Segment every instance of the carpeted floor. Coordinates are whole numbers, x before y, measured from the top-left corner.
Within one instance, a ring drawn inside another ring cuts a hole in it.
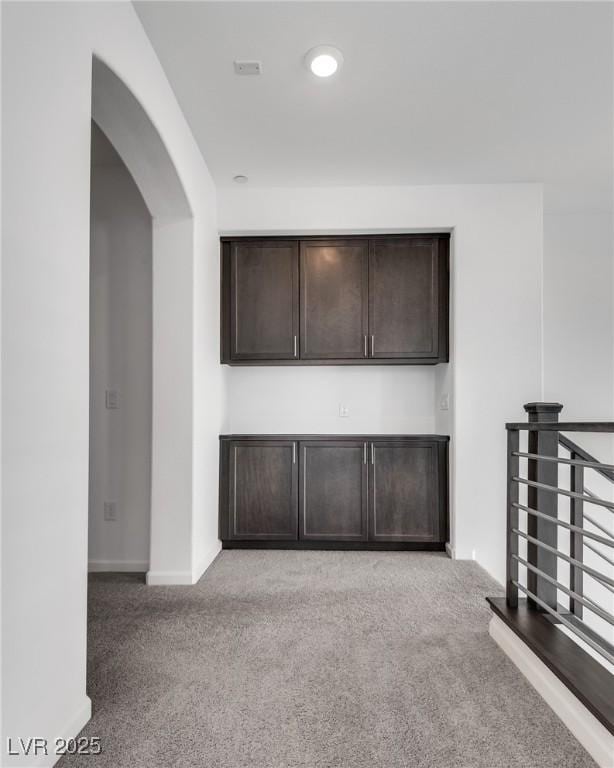
[[[102,737],[103,755],[62,758],[61,767],[168,768],[587,768],[595,764],[487,634],[490,613],[483,597],[501,590],[475,563],[455,562],[440,554],[390,552],[224,551],[195,587],[147,587],[131,576],[96,576],[91,579],[89,597],[89,690],[95,714],[82,734]]]

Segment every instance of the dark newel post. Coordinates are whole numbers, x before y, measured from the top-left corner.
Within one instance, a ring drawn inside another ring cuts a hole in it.
[[[555,431],[537,431],[528,432],[528,452],[548,457],[558,456],[558,446],[559,433]],[[558,516],[558,494],[549,491],[528,487],[528,507],[554,518]],[[541,461],[528,459],[528,479],[554,487],[558,487],[558,466],[556,462]],[[528,535],[552,547],[557,549],[557,526],[533,515],[528,514]],[[556,555],[528,542],[527,551],[527,561],[553,578],[557,579],[557,560]],[[557,608],[557,592],[556,587],[528,569],[527,578],[527,588],[553,609]],[[525,404],[529,422],[558,422],[563,405],[556,403],[536,403]],[[540,608],[530,600],[535,608]]]

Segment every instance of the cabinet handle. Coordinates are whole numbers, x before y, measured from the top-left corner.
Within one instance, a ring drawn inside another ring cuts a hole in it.
[[[374,334],[372,334],[371,337],[371,356],[374,356]]]
[[[364,338],[364,356],[365,358],[368,357],[368,347],[367,336],[365,333]]]
[[[296,443],[293,443],[292,448],[292,459],[294,465],[296,462]]]
[[[374,459],[374,445],[375,444],[371,443],[371,463],[373,466],[375,462]]]
[[[294,335],[293,340],[293,352],[295,359],[297,356],[297,335]]]
[[[363,463],[366,464],[367,462],[367,443],[364,443],[363,446]]]

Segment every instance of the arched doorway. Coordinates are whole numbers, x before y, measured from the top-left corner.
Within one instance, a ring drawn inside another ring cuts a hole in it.
[[[94,57],[92,72],[92,120],[108,139],[133,178],[152,218],[152,294],[151,511],[148,583],[191,583],[193,574],[192,553],[192,440],[193,424],[192,401],[192,306],[185,299],[191,295],[194,253],[192,212],[172,159],[152,121],[126,85],[101,59]]]

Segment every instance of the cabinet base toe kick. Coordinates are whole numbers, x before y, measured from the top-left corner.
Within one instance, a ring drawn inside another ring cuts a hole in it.
[[[448,536],[448,437],[441,435],[401,435],[367,436],[317,435],[225,435],[220,437],[220,488],[219,537],[224,548],[395,550],[419,550],[444,551]]]
[[[445,552],[445,542],[378,542],[314,541],[242,541],[224,540],[222,544],[222,549],[312,550],[377,551],[418,551]]]

